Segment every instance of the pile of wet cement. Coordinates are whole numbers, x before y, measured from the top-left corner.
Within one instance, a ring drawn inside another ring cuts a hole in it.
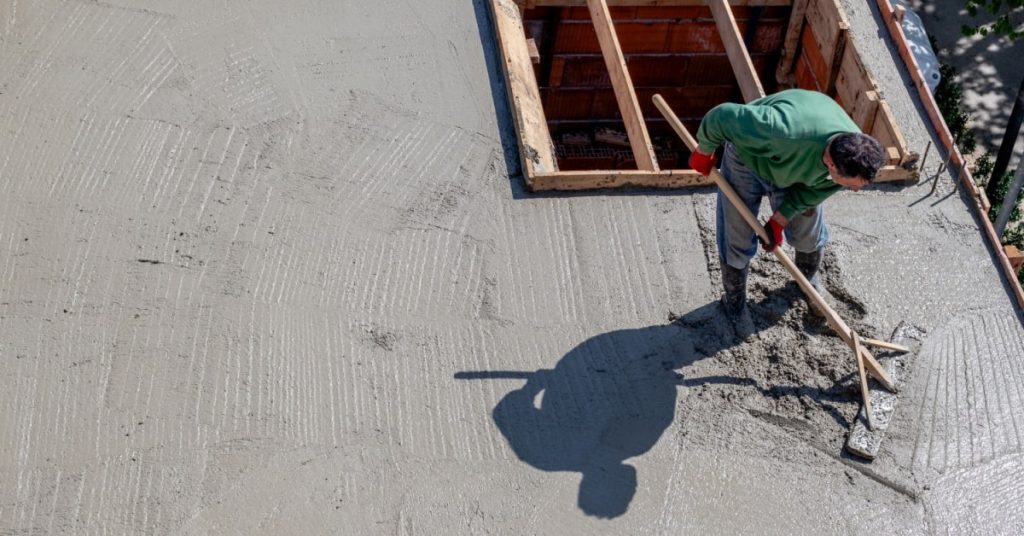
[[[687,396],[681,401],[684,427],[692,440],[707,435],[705,439],[717,441],[707,424],[709,419],[728,411],[744,411],[815,445],[829,449],[842,444],[859,409],[860,393],[856,366],[852,352],[824,320],[812,313],[801,291],[781,265],[772,256],[760,255],[753,260],[748,285],[750,306],[756,333],[740,341],[724,314],[711,314],[697,319],[681,318],[677,321],[687,330],[698,359],[710,358],[716,361],[714,378],[684,378],[684,384],[695,390],[695,396]],[[827,250],[822,269],[827,301],[852,328],[862,333],[873,333],[871,326],[862,325],[865,308],[845,290],[836,257]],[[720,284],[720,274],[715,266],[708,266],[716,285]]]

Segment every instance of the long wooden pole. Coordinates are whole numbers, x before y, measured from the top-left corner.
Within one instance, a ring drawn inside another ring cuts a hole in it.
[[[873,430],[875,428],[873,419],[870,392],[865,371],[864,360],[861,351],[860,338],[856,332],[852,332],[853,337],[855,358],[858,366],[858,371],[865,414],[868,428]]]
[[[820,295],[781,248],[776,248],[773,253],[812,302],[820,309],[828,323],[852,349],[860,353],[870,374],[876,378],[889,391],[895,392],[895,385],[888,373],[864,346],[855,345],[851,329]],[[744,219],[764,242],[768,243],[769,239],[765,230],[717,169],[712,168],[711,177],[725,196],[731,201]],[[653,97],[654,103],[687,146],[692,151],[697,148],[697,143],[659,93]]]

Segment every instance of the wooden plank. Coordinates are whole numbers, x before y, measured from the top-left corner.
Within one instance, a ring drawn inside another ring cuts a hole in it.
[[[885,145],[894,147],[898,152],[898,159],[895,163],[899,163],[904,162],[910,159],[910,151],[900,130],[896,125],[895,118],[888,104],[884,99],[880,99],[875,121],[876,132],[880,122],[887,135],[889,143]]]
[[[536,65],[540,63],[540,53],[535,40],[532,37],[527,40],[527,48],[530,59],[532,64]]]
[[[804,24],[808,0],[795,0],[792,9],[784,40],[781,59],[776,71],[776,79],[779,84],[794,85],[792,73],[795,66],[795,60],[798,54],[800,38]]]
[[[893,165],[882,167],[877,174],[874,182],[878,183],[885,182],[893,182],[918,181],[920,174],[916,169],[907,169],[901,166]]]
[[[817,37],[817,29],[812,25],[809,24],[804,27],[804,32],[801,41],[801,58],[806,59],[807,65],[817,83],[817,88],[823,92],[828,79],[829,68],[826,59],[822,54],[822,50],[819,44],[820,40]]]
[[[904,345],[870,338],[860,338],[860,343],[866,344],[880,348],[894,351],[904,353],[910,352],[910,348]]]
[[[490,6],[498,41],[511,109],[516,128],[522,165],[529,187],[531,178],[537,173],[557,171],[553,145],[544,114],[539,91],[530,59],[519,9],[512,0],[490,0]]]
[[[871,399],[867,376],[865,369],[863,358],[861,354],[861,347],[859,335],[855,331],[851,330],[853,341],[855,358],[857,363],[864,409],[868,426],[871,430],[875,428],[872,416],[872,412]]]
[[[825,85],[825,93],[829,95],[836,95],[836,83],[841,67],[847,44],[849,37],[849,30],[846,28],[840,28],[834,48],[832,56],[829,61],[829,73],[827,81]]]
[[[764,96],[764,91],[743,40],[731,9],[725,0],[707,0],[713,15],[728,56],[745,101],[749,102]]]
[[[712,184],[711,180],[694,170],[689,169],[677,170],[652,171],[626,170],[563,171],[537,174],[533,179],[532,189],[536,191],[547,190],[580,190],[629,186],[638,187],[669,188],[679,188],[705,186]]]
[[[888,161],[889,162],[894,164],[898,164],[900,160],[900,154],[897,148],[892,146],[890,146],[885,148]]]
[[[705,0],[605,0],[609,6],[632,6],[655,7],[691,6],[705,6]],[[794,0],[729,0],[729,4],[733,6],[790,6]],[[588,0],[533,0],[532,4],[537,7],[562,7],[585,6]],[[525,5],[526,0],[519,0],[519,3]]]
[[[853,42],[850,42],[843,54],[835,84],[836,97],[842,102],[850,116],[863,132],[869,133],[872,131],[879,98],[874,81],[863,67]]]
[[[823,57],[830,58],[838,38],[839,32],[844,29],[849,30],[850,26],[838,4],[833,0],[816,0],[808,5],[806,16],[808,22],[814,29],[819,40],[819,44]]]
[[[805,53],[800,55],[794,70],[794,82],[796,87],[809,90],[820,91],[821,87],[815,78],[808,55]]]
[[[649,135],[647,131],[621,48],[611,18],[606,0],[587,0],[587,4],[608,70],[637,165],[639,170],[657,171],[658,167]]]
[[[873,128],[878,106],[880,100],[876,91],[866,91],[855,96],[855,99],[849,111],[851,117],[857,125],[861,128],[862,132],[871,132]]]

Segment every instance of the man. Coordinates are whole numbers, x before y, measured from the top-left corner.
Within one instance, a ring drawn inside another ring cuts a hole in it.
[[[822,93],[793,89],[755,100],[745,105],[726,103],[713,108],[704,118],[697,133],[699,148],[692,153],[689,162],[692,168],[707,176],[716,162],[714,151],[724,144],[721,173],[753,213],[757,214],[762,197],[769,196],[773,214],[764,226],[770,241],[761,244],[767,252],[773,251],[786,238],[796,251],[795,264],[816,288],[820,290],[819,270],[823,249],[829,237],[820,203],[844,187],[857,191],[871,182],[884,162],[883,148],[877,140],[863,133],[835,101]],[[756,235],[729,200],[720,191],[717,199],[716,230],[724,290],[723,307],[730,320],[750,322],[746,304],[746,282],[750,261],[757,249]]]

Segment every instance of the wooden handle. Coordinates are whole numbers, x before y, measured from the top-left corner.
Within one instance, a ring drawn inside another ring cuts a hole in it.
[[[869,372],[888,390],[895,392],[895,384],[887,372],[867,349],[859,345],[855,347],[851,329],[825,301],[780,247],[773,250],[776,257],[812,302],[820,309],[829,325],[836,331],[848,346],[862,356]],[[730,201],[748,224],[763,241],[769,242],[766,231],[717,169],[712,168],[710,176],[722,192]],[[679,136],[691,151],[697,150],[697,142],[659,94],[653,96],[653,102]]]
[[[910,352],[910,348],[897,344],[889,342],[868,338],[860,338],[861,343],[881,348],[895,351],[903,353],[907,353]]]
[[[862,395],[867,426],[869,429],[874,430],[874,425],[872,417],[872,411],[870,393],[865,372],[864,360],[861,354],[861,348],[859,335],[855,332],[852,333],[854,344],[854,352],[858,367],[861,391]]]

